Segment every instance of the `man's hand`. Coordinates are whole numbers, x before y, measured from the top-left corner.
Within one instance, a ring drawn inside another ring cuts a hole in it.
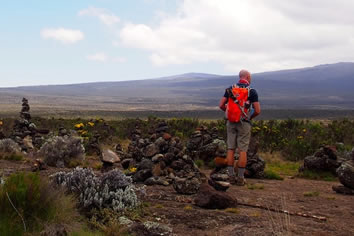
[[[220,100],[219,107],[220,109],[225,112],[226,111],[226,107],[227,99],[228,98],[224,97]]]
[[[255,102],[251,105],[253,105],[254,111],[254,112],[250,118],[250,120],[251,120],[257,116],[261,113],[261,109],[260,104],[259,102]]]

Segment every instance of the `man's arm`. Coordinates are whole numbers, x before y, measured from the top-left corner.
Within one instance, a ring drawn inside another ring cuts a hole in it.
[[[226,97],[222,97],[221,101],[220,99],[219,107],[222,111],[226,111],[226,107],[227,99]]]
[[[251,105],[253,105],[254,111],[254,112],[250,118],[250,120],[251,120],[257,116],[261,113],[261,109],[260,104],[259,102],[255,102]]]

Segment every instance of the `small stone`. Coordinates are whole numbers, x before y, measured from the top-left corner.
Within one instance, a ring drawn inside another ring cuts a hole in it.
[[[151,170],[145,169],[143,170],[141,170],[137,172],[133,175],[133,181],[136,182],[144,182],[144,181],[152,176]]]
[[[162,154],[155,154],[157,155],[153,156],[151,160],[154,162],[158,162],[159,160],[164,158],[164,155]]]
[[[208,181],[209,185],[211,185],[215,190],[220,191],[225,191],[231,186],[229,182],[220,181],[216,181],[209,179]]]
[[[138,165],[138,170],[146,170],[144,169],[152,170],[153,166],[153,164],[151,160],[147,159],[143,159]]]
[[[168,141],[173,137],[168,133],[164,133],[163,136],[164,140]]]
[[[227,174],[220,174],[216,173],[218,174],[213,174],[209,177],[213,180],[216,181],[228,181],[229,178]]]

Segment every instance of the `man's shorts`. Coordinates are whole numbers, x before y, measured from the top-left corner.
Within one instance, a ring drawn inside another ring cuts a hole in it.
[[[251,135],[251,124],[248,122],[238,122],[234,123],[234,122],[227,121],[227,145],[229,150],[232,149],[232,150],[236,149],[236,142],[237,144],[237,148],[241,151],[245,151],[247,153]]]

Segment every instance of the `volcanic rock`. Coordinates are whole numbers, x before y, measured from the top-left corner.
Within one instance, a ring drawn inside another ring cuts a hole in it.
[[[152,175],[151,169],[142,169],[144,170],[140,170],[136,172],[133,176],[133,181],[136,182],[143,182],[147,179],[151,177]]]
[[[198,179],[196,178],[189,179],[185,178],[180,178],[176,177],[174,180],[173,185],[174,188],[177,193],[189,195],[197,193],[200,187],[200,183]]]
[[[210,209],[220,209],[233,208],[237,206],[237,200],[225,192],[221,192],[214,190],[211,186],[206,183],[205,183],[201,185],[199,193],[196,196],[194,200],[195,204],[200,207]]]
[[[101,158],[102,162],[107,162],[105,163],[113,164],[119,162],[120,162],[120,158],[119,157],[116,153],[109,149],[105,149],[102,151]]]
[[[337,169],[337,174],[340,182],[345,186],[349,188],[354,190],[354,161],[352,160],[345,162]]]
[[[152,157],[157,154],[159,150],[158,151],[158,147],[154,144],[152,144],[148,145],[144,150],[143,153],[145,157],[150,157],[148,158]]]

